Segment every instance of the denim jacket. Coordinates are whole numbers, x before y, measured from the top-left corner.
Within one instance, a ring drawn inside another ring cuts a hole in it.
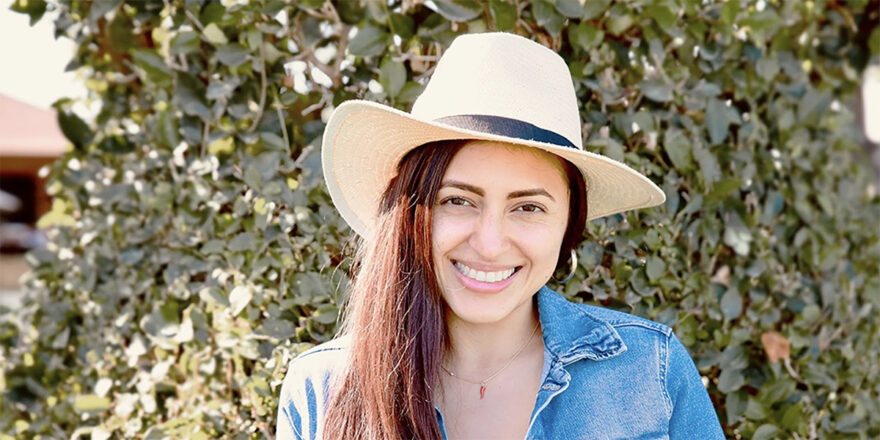
[[[627,314],[592,306],[571,303],[545,286],[536,295],[545,348],[543,374],[526,439],[723,439],[724,435],[707,392],[690,356],[669,327]],[[279,440],[320,438],[324,412],[330,394],[329,383],[344,366],[347,354],[345,339],[337,339],[310,349],[291,362],[282,386],[279,405],[276,436]],[[443,415],[437,410],[438,422],[445,439]]]

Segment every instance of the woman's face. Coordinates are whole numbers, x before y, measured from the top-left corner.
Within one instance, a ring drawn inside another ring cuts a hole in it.
[[[512,314],[529,308],[532,295],[549,280],[554,270],[569,217],[569,190],[561,164],[554,156],[534,149],[486,141],[472,141],[463,147],[452,160],[443,178],[433,211],[433,260],[442,294],[454,318],[477,324],[498,323]]]

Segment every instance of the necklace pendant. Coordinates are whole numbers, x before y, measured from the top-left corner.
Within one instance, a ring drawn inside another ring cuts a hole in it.
[[[486,386],[486,384],[485,383],[481,383],[480,386],[480,400],[483,400],[485,396]]]

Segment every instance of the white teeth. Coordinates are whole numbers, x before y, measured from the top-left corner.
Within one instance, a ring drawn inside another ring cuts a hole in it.
[[[491,272],[478,271],[459,262],[455,262],[454,265],[460,272],[469,278],[482,282],[497,282],[505,280],[514,274],[515,268],[501,271]]]

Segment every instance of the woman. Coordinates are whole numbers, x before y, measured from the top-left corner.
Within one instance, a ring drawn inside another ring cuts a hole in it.
[[[439,61],[432,78],[410,114],[362,100],[340,104],[327,124],[322,151],[325,177],[335,206],[363,240],[341,337],[306,352],[291,363],[282,388],[277,430],[279,438],[416,438],[423,439],[524,438],[724,438],[717,419],[694,363],[668,327],[619,312],[570,303],[544,286],[558,267],[576,269],[574,247],[580,242],[585,220],[662,203],[666,197],[650,180],[619,162],[583,151],[577,100],[565,62],[551,50],[514,34],[492,33],[458,37]]]

